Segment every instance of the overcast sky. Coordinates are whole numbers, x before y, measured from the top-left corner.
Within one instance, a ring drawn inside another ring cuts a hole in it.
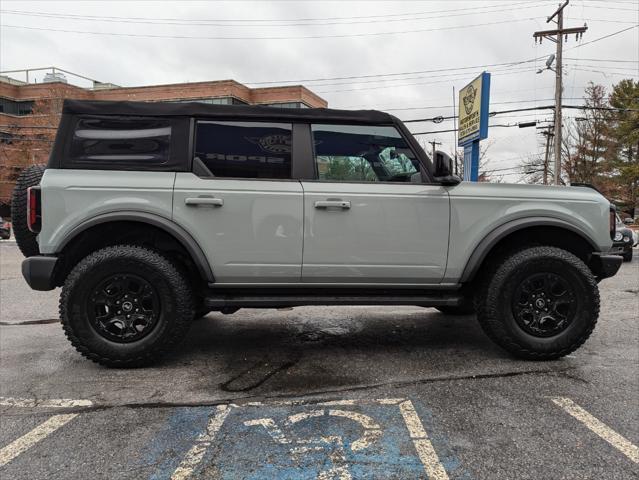
[[[128,86],[226,79],[231,78],[255,87],[262,82],[301,83],[319,94],[334,108],[374,108],[388,111],[404,119],[452,115],[453,87],[459,89],[484,70],[492,72],[491,111],[553,104],[554,72],[535,73],[556,48],[550,40],[536,46],[532,32],[555,27],[545,21],[558,5],[558,1],[389,1],[169,2],[143,1],[73,2],[0,0],[0,70],[11,70],[54,65],[98,80]],[[639,0],[572,0],[566,10],[564,26],[589,26],[580,43],[572,35],[565,46],[564,104],[580,105],[584,87],[591,81],[609,87],[623,78],[639,78]],[[489,131],[488,167],[499,170],[516,166],[524,155],[541,152],[541,137],[534,128],[493,127]],[[501,115],[491,119],[491,124],[510,124],[522,121],[551,119],[550,111]],[[452,121],[409,123],[412,132],[428,132],[453,128]],[[444,150],[453,150],[453,133],[420,135],[420,141],[441,140]],[[502,170],[506,181],[518,180],[515,171]],[[598,40],[623,29],[629,30]]]

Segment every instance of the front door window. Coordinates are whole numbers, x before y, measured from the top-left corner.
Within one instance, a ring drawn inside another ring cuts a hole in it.
[[[316,124],[312,127],[316,167],[319,180],[335,182],[421,182],[421,165],[405,141],[394,127],[386,126],[327,125]]]

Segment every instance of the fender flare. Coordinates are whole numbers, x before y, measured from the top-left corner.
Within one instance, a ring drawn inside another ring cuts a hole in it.
[[[130,211],[118,211],[98,215],[74,227],[66,236],[64,240],[57,249],[58,252],[62,251],[66,245],[80,234],[90,228],[100,224],[121,221],[131,221],[148,224],[159,228],[172,236],[183,245],[193,260],[202,278],[208,282],[213,283],[215,279],[209,263],[202,249],[192,236],[182,227],[166,217],[146,212]]]
[[[467,282],[473,279],[483,261],[494,246],[505,237],[517,231],[531,227],[544,226],[559,227],[577,234],[590,245],[594,251],[601,251],[592,237],[577,226],[566,221],[551,217],[528,217],[510,221],[497,227],[485,236],[475,248],[468,261],[461,277],[460,282]]]

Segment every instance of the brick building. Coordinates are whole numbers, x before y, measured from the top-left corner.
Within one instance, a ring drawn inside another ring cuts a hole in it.
[[[91,79],[56,68],[4,72],[0,77],[0,216],[8,216],[11,192],[16,178],[22,168],[30,164],[46,162],[59,120],[63,99],[112,100],[189,102],[199,102],[215,104],[261,105],[284,108],[326,107],[328,102],[302,85],[259,88],[251,88],[232,80],[226,80],[136,87],[124,87]],[[34,71],[43,75],[38,83],[34,82]],[[70,83],[67,76],[80,81],[84,86]],[[17,76],[24,76],[24,80],[17,80]]]

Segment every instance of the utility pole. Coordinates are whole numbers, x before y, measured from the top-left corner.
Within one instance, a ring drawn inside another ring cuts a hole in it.
[[[432,145],[432,161],[435,162],[436,147],[437,145],[441,145],[441,142],[434,141],[427,142]]]
[[[549,153],[550,149],[551,139],[554,135],[551,130],[555,127],[549,126],[543,127],[543,131],[540,133],[546,137],[545,153],[543,167],[543,184],[546,185],[548,184],[549,158]]]
[[[555,167],[554,170],[554,184],[559,185],[561,181],[561,158],[562,136],[562,114],[561,110],[562,104],[562,57],[563,41],[568,39],[568,34],[575,34],[578,41],[587,29],[587,26],[566,28],[563,27],[563,10],[569,4],[569,0],[567,0],[547,19],[547,23],[551,22],[556,17],[557,30],[536,31],[532,36],[541,43],[542,39],[546,38],[556,43],[556,65],[555,72],[556,76],[555,95],[555,123],[554,146]]]

